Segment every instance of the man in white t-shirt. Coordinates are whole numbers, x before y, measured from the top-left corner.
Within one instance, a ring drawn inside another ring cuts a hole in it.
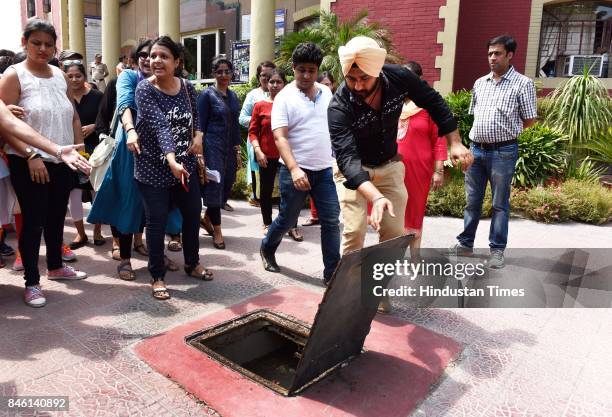
[[[330,88],[316,82],[319,67],[323,57],[320,49],[314,43],[302,43],[295,48],[292,55],[292,66],[296,79],[284,88],[275,98],[271,116],[271,125],[281,158],[279,181],[281,194],[281,203],[278,217],[274,220],[261,244],[260,252],[264,268],[271,272],[281,272],[275,260],[275,253],[284,235],[295,225],[308,193],[314,199],[321,225],[321,241],[324,269],[324,282],[328,283],[340,259],[339,203],[333,178],[332,168],[333,158],[327,119],[327,109],[332,96]]]

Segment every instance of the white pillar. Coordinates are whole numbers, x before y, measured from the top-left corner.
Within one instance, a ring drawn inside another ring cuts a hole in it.
[[[109,75],[106,79],[111,79],[116,77],[116,73],[114,68],[117,63],[118,58],[120,54],[120,50],[121,46],[120,41],[120,27],[119,0],[101,0],[101,8],[102,40],[102,59],[109,69]]]
[[[81,53],[84,57],[86,56],[84,23],[83,0],[68,0],[68,7],[69,29],[69,45],[71,50]]]
[[[176,42],[180,41],[180,4],[179,0],[158,0],[158,17],[159,36],[168,35]]]
[[[271,0],[251,0],[251,28],[250,51],[249,74],[249,79],[256,75],[256,69],[260,62],[274,59],[274,39],[275,29],[274,14],[275,2]]]

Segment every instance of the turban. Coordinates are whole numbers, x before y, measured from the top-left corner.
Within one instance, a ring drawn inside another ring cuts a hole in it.
[[[378,77],[385,61],[387,53],[385,49],[380,47],[374,39],[363,36],[357,36],[352,39],[344,46],[339,47],[338,52],[343,74],[345,76],[350,70],[354,63],[364,72],[369,75],[374,77]]]

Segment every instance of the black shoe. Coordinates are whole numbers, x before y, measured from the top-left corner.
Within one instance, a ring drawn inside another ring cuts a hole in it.
[[[279,266],[277,265],[274,254],[269,255],[264,253],[263,247],[261,247],[260,250],[260,254],[262,261],[263,266],[266,271],[273,272],[277,273],[281,271]]]
[[[3,256],[11,256],[15,254],[15,252],[13,248],[3,242],[1,243],[0,244],[0,255]]]

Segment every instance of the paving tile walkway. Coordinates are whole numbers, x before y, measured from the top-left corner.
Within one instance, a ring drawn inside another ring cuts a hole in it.
[[[296,243],[287,238],[280,247],[277,259],[285,273],[273,274],[261,270],[258,253],[261,231],[259,211],[236,200],[234,213],[222,212],[227,251],[213,249],[211,237],[201,234],[201,260],[216,273],[214,282],[198,282],[179,272],[168,274],[167,282],[173,298],[167,302],[159,302],[151,298],[145,259],[137,257],[134,262],[138,278],[133,282],[123,282],[115,277],[116,262],[109,259],[110,242],[101,247],[88,246],[79,250],[76,266],[88,272],[89,279],[78,282],[54,282],[41,279],[49,304],[42,309],[33,309],[23,305],[21,275],[6,268],[0,270],[0,395],[70,395],[70,411],[37,415],[84,416],[217,416],[216,412],[140,361],[132,351],[133,345],[142,339],[275,288],[295,285],[323,293],[318,227],[304,228],[305,242]],[[556,310],[550,309],[417,309],[396,303],[394,315],[462,342],[464,349],[459,360],[447,369],[443,377],[412,416],[612,416],[612,363],[609,359],[609,347],[612,343],[612,311],[607,309]],[[546,225],[514,218],[510,225],[510,247],[589,247],[612,248],[612,226],[599,227],[578,224]],[[463,224],[460,219],[426,218],[423,245],[427,247],[447,247]],[[482,221],[476,245],[485,248],[489,221]],[[69,219],[66,224],[66,240],[70,242],[75,232]],[[35,413],[14,414],[0,410],[0,417]],[[368,233],[367,242],[375,243],[375,233]],[[180,256],[170,252],[170,257],[180,263]],[[7,243],[15,246],[12,236]]]

